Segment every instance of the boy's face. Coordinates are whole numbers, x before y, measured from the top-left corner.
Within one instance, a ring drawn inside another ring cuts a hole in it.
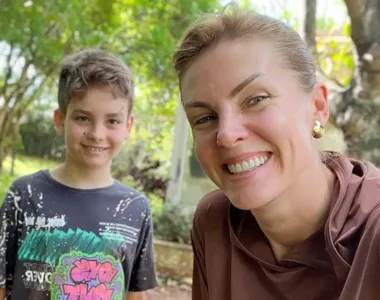
[[[87,168],[95,168],[97,169],[110,166],[113,158],[118,154],[124,142],[129,136],[134,121],[133,116],[128,116],[128,101],[123,98],[115,98],[107,88],[94,87],[90,87],[85,96],[81,99],[75,99],[70,100],[65,116],[60,110],[56,110],[54,116],[55,124],[59,133],[64,135],[66,148],[66,159],[72,163]]]

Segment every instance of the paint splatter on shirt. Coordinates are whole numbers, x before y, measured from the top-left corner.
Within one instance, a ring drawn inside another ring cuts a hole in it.
[[[7,300],[18,299],[121,299],[125,299],[125,294],[129,291],[144,291],[156,286],[153,249],[153,233],[150,206],[148,200],[140,193],[116,181],[110,187],[87,190],[70,188],[54,180],[48,171],[44,170],[16,180],[9,189],[0,210],[0,288],[6,288],[10,296]]]

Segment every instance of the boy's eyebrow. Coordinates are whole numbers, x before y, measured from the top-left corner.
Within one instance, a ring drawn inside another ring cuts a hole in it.
[[[75,109],[71,112],[74,113],[83,113],[84,114],[91,115],[91,112],[81,109]]]
[[[119,112],[110,113],[106,114],[107,118],[108,116],[109,118],[122,116],[122,114],[119,110]]]
[[[72,112],[73,114],[78,113],[80,113],[88,115],[92,115],[93,114],[89,111],[82,109],[74,109]],[[115,112],[109,113],[106,114],[106,117],[110,118],[122,116],[122,112],[120,110],[119,112]]]

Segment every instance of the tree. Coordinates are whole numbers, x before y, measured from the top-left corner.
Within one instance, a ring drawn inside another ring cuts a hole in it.
[[[137,151],[146,153],[150,158],[163,162],[162,166],[169,166],[172,147],[172,131],[174,124],[174,117],[176,108],[179,102],[179,95],[177,78],[172,65],[172,55],[180,39],[188,25],[202,13],[220,11],[219,0],[170,0],[153,2],[149,0],[119,0],[120,9],[128,7],[125,18],[126,29],[122,41],[127,44],[126,49],[126,58],[136,76],[138,90],[135,109],[136,121],[132,142],[138,147],[142,147]]]
[[[45,88],[55,82],[53,75],[56,73],[59,63],[65,54],[75,51],[82,47],[88,47],[100,45],[105,41],[103,36],[109,36],[113,25],[111,12],[108,8],[112,6],[112,1],[92,1],[94,5],[88,5],[90,1],[66,1],[62,0],[50,1],[37,0],[33,1],[7,0],[0,4],[0,30],[1,34],[0,45],[1,50],[0,77],[0,167],[5,156],[14,139],[12,134],[16,131],[25,111],[43,94]]]
[[[318,73],[327,83],[331,91],[331,113],[330,122],[341,129],[344,135],[348,154],[355,157],[372,161],[375,165],[380,165],[380,151],[376,150],[380,147],[380,119],[379,114],[380,86],[380,33],[378,29],[380,25],[380,2],[375,0],[344,0],[350,20],[350,24],[345,30],[351,37],[353,48],[347,43],[339,48],[335,40],[331,41],[330,45],[333,51],[328,53],[334,66],[344,64],[349,68],[353,69],[352,76],[342,78],[343,73],[350,74],[352,72],[338,72],[338,77],[334,78],[323,77],[323,66],[319,65]],[[315,29],[316,23],[316,0],[305,0],[305,18],[304,29],[305,39],[311,51],[316,55],[316,33]]]
[[[380,151],[377,150],[380,146],[380,118],[379,114],[380,88],[380,30],[380,1],[374,0],[344,0],[351,23],[351,36],[355,49],[355,71],[350,86],[336,96],[333,102],[333,115],[334,121],[343,131],[348,148],[349,154],[363,159],[367,159],[380,166]]]
[[[138,136],[142,138],[151,138],[150,149],[155,150],[161,141],[165,141],[165,147],[170,148],[170,132],[173,124],[172,117],[177,100],[175,75],[171,65],[171,55],[178,40],[187,25],[200,13],[214,10],[218,5],[217,0],[175,0],[154,2],[145,0],[62,0],[50,1],[36,0],[32,1],[4,0],[0,6],[0,54],[0,89],[0,167],[10,143],[5,142],[13,140],[11,133],[15,131],[26,110],[31,109],[33,103],[43,95],[47,88],[53,87],[45,102],[55,102],[54,92],[55,76],[60,62],[65,55],[86,47],[98,47],[110,50],[125,59],[131,67],[137,79],[138,91],[136,106]],[[158,115],[152,120],[151,115]],[[161,139],[165,134],[165,139]]]
[[[316,56],[316,24],[317,16],[316,18],[317,12],[317,0],[305,0],[305,17],[303,21],[304,37],[305,41],[308,46],[309,50],[315,58]]]

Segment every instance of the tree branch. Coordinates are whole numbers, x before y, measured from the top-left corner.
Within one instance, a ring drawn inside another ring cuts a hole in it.
[[[22,116],[24,111],[39,97],[47,80],[49,79],[50,75],[54,72],[54,68],[51,68],[38,87],[29,98],[28,101],[24,101],[24,95],[27,89],[25,89],[23,93],[18,94],[14,104],[11,110],[5,111],[4,116],[0,124],[0,142],[2,142],[5,137],[9,134],[9,130],[12,124],[16,126]],[[33,83],[37,77],[34,77],[32,81]]]
[[[13,55],[14,45],[12,44],[10,44],[10,49],[9,53],[7,57],[6,64],[6,74],[4,79],[4,83],[2,91],[2,95],[5,97],[8,85],[8,82],[11,77],[12,73],[11,59]]]
[[[13,91],[9,94],[11,95],[4,95],[5,99],[5,105],[8,105],[13,98],[18,96],[21,92],[21,94],[25,93],[26,89],[31,85],[38,76],[36,75],[32,78],[30,79],[28,83],[25,83],[28,81],[26,77],[28,69],[31,64],[31,61],[26,61],[24,65],[21,73],[19,78],[14,86]]]
[[[29,97],[28,101],[22,101],[18,102],[18,105],[13,108],[17,111],[25,111],[40,95],[47,81],[50,77],[53,72],[54,72],[54,68],[52,68],[48,75],[46,75],[38,87],[34,90],[32,95]]]
[[[355,44],[360,60],[366,52],[374,41],[380,39],[380,33],[378,29],[380,26],[380,2],[377,0],[345,0],[346,5],[348,14],[351,20],[351,36]]]
[[[366,1],[364,0],[345,0],[346,5],[348,13],[351,19],[353,19],[357,20],[363,18],[364,14],[365,4]]]

